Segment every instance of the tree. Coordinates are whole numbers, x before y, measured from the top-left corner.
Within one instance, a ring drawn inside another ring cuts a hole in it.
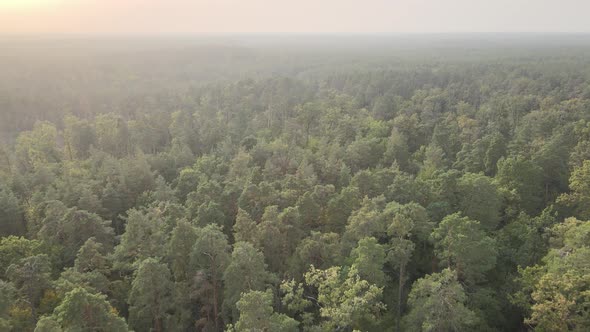
[[[514,270],[518,266],[525,267],[533,265],[539,262],[546,253],[548,245],[544,231],[557,223],[555,210],[547,207],[542,214],[534,218],[522,213],[514,220],[499,230],[495,237],[498,244],[498,267],[501,268]]]
[[[403,170],[407,170],[409,166],[409,159],[410,155],[408,149],[408,144],[407,137],[402,133],[395,127],[393,127],[389,138],[386,142],[386,149],[384,155],[387,165],[393,164],[394,162]]]
[[[70,160],[77,158],[86,158],[89,156],[90,148],[96,143],[95,138],[96,140],[94,129],[90,123],[86,120],[83,120],[71,115],[67,115],[64,119],[64,132],[63,132],[66,150],[66,154]]]
[[[40,302],[43,293],[49,286],[51,278],[50,274],[51,270],[50,262],[48,256],[44,254],[37,255],[23,258],[20,261],[9,266],[6,271],[6,275],[10,281],[14,284],[20,296],[24,298],[26,303],[30,310],[32,322],[36,322],[37,318],[37,308]]]
[[[12,191],[8,188],[4,186],[0,186],[0,236],[4,237],[11,235],[23,235],[26,230],[22,210],[20,206],[19,201]]]
[[[321,199],[317,192],[306,191],[303,195],[299,196],[296,205],[300,213],[302,226],[306,229],[313,229],[317,227],[317,223],[319,220],[322,209],[321,203]]]
[[[263,253],[271,271],[278,272],[286,270],[287,263],[302,236],[302,231],[300,227],[300,216],[297,208],[288,208],[280,213],[278,211],[278,206],[268,206],[263,214],[261,222],[257,226],[257,243]]]
[[[304,239],[300,242],[290,260],[290,267],[291,275],[298,280],[303,277],[303,274],[308,271],[311,265],[315,266],[319,269],[326,269],[335,265],[339,261],[340,255],[340,239],[337,233],[324,233],[312,231],[310,236]]]
[[[212,224],[198,230],[196,240],[192,248],[192,252],[190,256],[191,271],[193,271],[193,292],[202,304],[204,308],[210,308],[207,313],[206,317],[211,318],[217,331],[220,327],[220,307],[223,291],[223,282],[224,274],[230,262],[230,248],[227,239],[220,226]]]
[[[268,290],[266,292],[258,291],[251,291],[242,294],[240,299],[237,303],[237,308],[240,314],[239,319],[235,325],[235,332],[273,331],[297,332],[299,323],[295,320],[283,314],[277,313],[273,311],[273,294]]]
[[[113,113],[109,113],[107,114],[101,114],[97,116],[94,121],[94,131],[96,135],[96,147],[114,156],[119,157],[125,156],[129,153],[130,137],[127,124],[122,117]]]
[[[111,284],[109,278],[111,270],[111,262],[105,255],[105,249],[101,243],[96,242],[94,238],[90,238],[84,244],[78,252],[73,268],[67,268],[62,272],[60,277],[54,284],[58,293],[62,295],[67,293],[76,288],[82,287],[91,293],[97,293],[112,294],[111,289]]]
[[[381,301],[382,288],[372,284],[367,281],[360,278],[358,270],[354,266],[347,271],[343,271],[340,267],[333,267],[326,270],[318,270],[313,267],[305,274],[305,281],[307,285],[314,287],[317,291],[317,297],[315,300],[320,306],[319,313],[322,320],[321,325],[325,330],[363,329],[363,323],[376,320],[377,316],[385,307]]]
[[[535,326],[535,330],[546,331],[583,331],[589,326],[590,320],[585,305],[590,302],[590,295],[588,292],[590,285],[590,277],[588,274],[582,275],[569,271],[564,274],[557,275],[553,273],[544,274],[535,286],[535,289],[531,296],[533,301],[531,317],[525,319],[525,323]]]
[[[11,283],[1,280],[0,281],[0,330],[11,331],[11,324],[9,314],[11,307],[12,307],[16,297],[16,291],[14,287]]]
[[[343,236],[343,245],[344,249],[351,250],[358,242],[362,238],[372,236],[378,238],[382,238],[386,233],[387,225],[382,212],[383,208],[384,199],[382,196],[372,199],[364,198],[361,207],[352,213],[348,219],[348,223]]]
[[[384,245],[379,244],[377,240],[373,237],[367,237],[360,240],[357,247],[353,249],[351,254],[352,264],[358,271],[359,277],[379,287],[384,287],[388,279],[383,270],[383,266],[386,261],[386,253]]]
[[[201,176],[197,171],[191,168],[186,168],[179,172],[181,173],[178,178],[178,183],[176,187],[176,192],[180,200],[183,202],[185,201],[189,193],[196,190],[200,180]]]
[[[455,270],[459,279],[474,282],[484,279],[485,273],[493,268],[496,264],[497,249],[495,240],[487,236],[480,226],[479,222],[471,220],[467,217],[462,217],[460,213],[455,213],[444,218],[432,234],[432,239],[435,244],[435,250],[437,257],[441,259],[443,266],[450,267]]]
[[[252,220],[252,219],[246,211],[240,208],[238,208],[236,219],[233,228],[235,241],[238,242],[242,241],[249,242],[256,245],[257,227],[256,222]]]
[[[489,143],[485,152],[484,163],[485,165],[486,175],[492,176],[496,174],[498,161],[505,155],[506,151],[506,141],[504,137],[498,132],[489,135]]]
[[[152,330],[156,332],[161,332],[166,330],[170,311],[174,302],[172,297],[173,285],[170,272],[166,265],[153,258],[148,258],[140,263],[134,278],[128,300],[129,304],[129,324],[135,329],[143,331]]]
[[[179,220],[176,226],[172,231],[172,232],[167,250],[167,256],[170,262],[171,270],[173,274],[175,281],[186,281],[192,277],[190,274],[191,270],[190,266],[191,262],[191,255],[194,245],[197,240],[197,232],[194,226],[184,220]]]
[[[398,309],[396,322],[398,332],[400,329],[400,324],[403,307],[404,286],[407,278],[406,273],[406,268],[412,257],[415,247],[414,239],[420,240],[425,243],[427,234],[429,234],[432,228],[432,224],[428,221],[428,216],[425,209],[417,203],[409,203],[404,205],[396,205],[389,207],[388,212],[393,213],[392,223],[388,226],[387,233],[391,236],[390,243],[391,247],[388,256],[389,260],[398,268]]]
[[[441,272],[432,274],[418,280],[413,284],[412,289],[408,297],[409,312],[404,318],[404,325],[407,330],[416,331],[470,331],[476,322],[476,317],[474,313],[465,306],[467,298],[463,288],[457,279],[457,274],[453,271],[447,268]]]
[[[128,331],[127,325],[124,319],[118,316],[115,309],[107,302],[105,295],[95,294],[88,293],[84,288],[75,288],[66,295],[60,305],[54,311],[52,318],[65,331],[86,331],[109,332]],[[35,331],[46,329],[52,331],[48,328],[49,322],[40,320]]]
[[[106,275],[110,272],[110,263],[108,259],[105,255],[104,245],[93,238],[89,238],[79,250],[74,263],[74,268],[81,273],[93,271],[101,272]]]
[[[126,270],[130,269],[135,262],[143,260],[150,257],[165,257],[166,235],[165,230],[167,226],[160,209],[149,209],[146,211],[132,209],[128,211],[126,230],[122,236],[120,244],[115,247],[114,257],[115,261],[115,268]]]
[[[58,322],[49,316],[44,316],[39,319],[39,320],[36,325],[34,332],[61,332],[63,331],[61,327]]]
[[[201,204],[199,207],[197,212],[196,223],[199,227],[204,227],[210,224],[216,224],[222,227],[226,227],[226,218],[219,204],[212,201]]]
[[[354,172],[364,169],[375,167],[381,159],[385,150],[384,140],[379,138],[358,138],[346,148],[347,165],[349,165]]]
[[[306,137],[305,141],[305,145],[308,145],[309,143],[310,136],[314,127],[317,125],[317,121],[321,116],[322,111],[320,105],[313,103],[304,103],[306,104],[296,106],[296,110],[297,114],[296,118],[298,122],[302,127]]]
[[[576,216],[585,220],[590,219],[590,164],[590,160],[584,160],[582,165],[574,169],[569,181],[569,185],[571,192],[562,194],[558,199],[559,202],[572,208]]]
[[[488,231],[494,230],[497,226],[501,218],[502,200],[498,189],[491,179],[483,175],[470,173],[467,173],[458,180],[459,202],[459,210],[466,216],[474,220],[479,221],[482,227]]]
[[[235,305],[240,299],[242,293],[252,290],[265,290],[266,286],[274,282],[277,278],[271,273],[267,272],[267,267],[265,263],[263,254],[259,251],[251,244],[247,242],[236,242],[234,246],[230,262],[223,274],[223,280],[225,284],[224,301],[223,305],[227,316],[231,319],[227,321],[236,322],[239,316]]]
[[[50,244],[60,248],[62,261],[65,266],[71,266],[74,262],[77,253],[80,248],[89,238],[94,237],[96,241],[102,243],[107,246],[112,246],[114,239],[114,234],[113,230],[110,226],[110,221],[106,221],[99,217],[98,215],[74,208],[67,208],[59,201],[53,201],[48,204],[45,212],[46,216],[42,223],[43,225],[38,234],[39,238]]]
[[[0,238],[0,266],[7,267],[15,263],[18,263],[21,259],[43,253],[42,243],[37,240],[30,240],[23,237],[9,236]],[[0,276],[4,277],[6,270],[0,272]]]
[[[346,222],[353,211],[357,210],[361,204],[362,198],[358,189],[358,188],[349,186],[342,189],[341,192],[329,200],[325,214],[326,218],[324,231],[329,231],[340,232],[346,226]]]
[[[24,132],[19,135],[17,139],[15,150],[17,165],[22,171],[32,171],[49,166],[60,161],[61,156],[57,148],[57,139],[58,133],[56,127],[52,124],[48,122],[36,122],[32,131]]]
[[[540,209],[543,202],[543,196],[544,190],[543,186],[542,169],[537,165],[530,161],[519,156],[520,157],[511,157],[503,158],[498,161],[498,171],[496,178],[500,185],[515,193],[518,197],[520,206],[530,215],[536,214]]]
[[[550,249],[543,259],[543,264],[532,266],[519,270],[519,289],[512,298],[514,303],[524,309],[527,315],[525,322],[542,331],[583,331],[590,323],[590,319],[587,308],[590,298],[588,291],[590,287],[590,267],[588,263],[590,259],[590,223],[572,218],[568,218],[562,223],[554,225],[551,229]]]

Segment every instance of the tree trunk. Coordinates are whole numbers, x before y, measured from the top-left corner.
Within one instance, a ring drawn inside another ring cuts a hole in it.
[[[213,284],[213,299],[214,315],[214,319],[216,331],[219,331],[219,327],[218,316],[219,316],[218,311],[218,289],[217,280],[214,279]]]
[[[398,295],[398,308],[396,324],[396,330],[399,332],[401,331],[400,325],[402,313],[402,306],[404,279],[405,267],[405,263],[400,265],[399,274]]]
[[[157,318],[155,321],[155,325],[154,330],[156,332],[162,332],[162,325],[161,318]]]

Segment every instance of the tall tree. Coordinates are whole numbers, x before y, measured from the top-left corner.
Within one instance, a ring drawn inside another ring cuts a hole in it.
[[[221,328],[220,317],[220,306],[223,296],[223,282],[224,272],[227,268],[230,261],[230,248],[227,239],[220,226],[212,224],[198,230],[196,240],[192,248],[192,252],[190,256],[191,271],[193,271],[193,292],[205,310],[205,316],[212,321],[217,331]]]
[[[167,266],[153,258],[148,258],[140,263],[134,278],[129,296],[129,324],[135,329],[144,331],[151,330],[155,332],[161,332],[167,330],[168,320],[173,303],[173,284],[171,274]]]
[[[409,310],[408,314],[404,317],[404,325],[407,330],[416,331],[471,331],[476,322],[476,317],[473,311],[469,310],[466,306],[467,297],[463,288],[457,279],[456,273],[449,269],[444,269],[442,272],[429,275],[416,281],[413,285],[408,300]]]
[[[387,232],[390,237],[390,248],[388,253],[389,259],[398,269],[398,298],[397,319],[396,323],[398,332],[400,328],[401,317],[403,309],[404,287],[407,279],[406,272],[406,268],[410,261],[416,246],[414,239],[421,240],[422,244],[426,242],[426,234],[429,234],[433,225],[429,222],[427,212],[423,207],[416,203],[409,203],[401,206],[398,205],[388,209],[394,213],[391,223],[388,227]]]
[[[267,271],[267,266],[264,261],[264,255],[251,244],[247,242],[236,242],[234,246],[230,262],[223,274],[223,280],[225,284],[224,301],[223,305],[226,315],[229,319],[228,322],[236,322],[239,316],[236,305],[242,293],[252,290],[265,290],[266,286],[276,281],[276,277],[271,273]]]
[[[30,240],[23,237],[9,236],[0,238],[0,266],[7,267],[14,263],[18,263],[21,259],[43,253],[44,248],[42,242],[38,240]],[[4,277],[6,271],[0,271],[0,276]]]
[[[10,331],[12,329],[10,315],[10,310],[14,303],[16,298],[16,291],[14,287],[11,283],[1,280],[0,281],[0,330]]]
[[[320,306],[319,312],[321,320],[320,323],[323,329],[330,330],[339,330],[362,329],[367,322],[375,323],[376,318],[385,307],[381,301],[382,291],[383,289],[360,278],[358,270],[354,266],[346,272],[339,267],[333,267],[326,270],[317,270],[312,266],[309,272],[306,273],[305,280],[306,284],[313,287],[317,290],[317,297],[315,300]]]
[[[587,308],[590,298],[588,290],[590,286],[590,231],[590,223],[572,218],[568,218],[562,223],[554,225],[551,229],[550,250],[543,259],[543,263],[535,266],[530,266],[525,269],[520,269],[519,284],[521,286],[512,299],[518,305],[525,310],[527,317],[524,322],[541,331],[583,331],[590,323],[590,316]]]
[[[197,240],[197,231],[195,227],[185,220],[179,220],[176,226],[172,231],[167,250],[167,256],[170,262],[171,270],[173,274],[175,281],[186,281],[191,278],[191,255],[194,245]]]
[[[62,262],[66,266],[72,266],[79,249],[89,238],[94,237],[96,241],[102,243],[107,246],[112,246],[114,241],[114,234],[113,230],[110,226],[112,222],[101,219],[98,215],[74,208],[67,208],[59,201],[53,201],[48,204],[45,214],[46,216],[42,223],[43,225],[38,234],[38,237],[47,243],[60,248]]]
[[[237,308],[240,314],[239,319],[235,325],[235,332],[248,331],[274,331],[295,332],[299,331],[298,327],[299,323],[295,320],[283,314],[274,312],[273,307],[273,294],[269,291],[264,292],[260,291],[250,291],[246,293],[243,293],[240,299],[237,303]],[[231,327],[228,331],[232,331]]]
[[[50,273],[51,269],[50,262],[48,256],[44,254],[41,254],[24,258],[8,267],[6,271],[6,275],[10,281],[14,284],[17,290],[29,308],[31,313],[31,319],[33,323],[37,321],[37,311],[43,292],[49,288],[51,279]]]
[[[435,250],[436,254],[441,260],[443,266],[453,268],[461,280],[466,280],[470,282],[476,282],[485,279],[485,273],[495,267],[497,252],[495,240],[486,235],[480,226],[479,222],[472,220],[467,217],[462,217],[460,213],[455,213],[444,218],[432,234],[432,238],[435,244]]]
[[[165,248],[166,242],[166,230],[167,224],[163,217],[160,209],[149,209],[146,211],[131,209],[128,213],[125,233],[121,237],[121,242],[115,249],[114,255],[115,261],[115,268],[126,270],[131,269],[134,263],[150,257],[164,257],[166,252]]]
[[[373,237],[367,237],[360,240],[357,247],[353,249],[351,255],[352,263],[358,271],[359,276],[363,279],[379,287],[383,287],[388,280],[387,275],[383,272],[383,267],[386,261],[386,255],[385,246],[378,243],[377,239]]]
[[[477,174],[467,173],[460,178],[458,182],[459,200],[459,210],[466,216],[472,219],[479,221],[481,225],[484,229],[489,231],[495,229],[500,221],[502,209],[502,198],[498,189],[491,179],[483,175]]]
[[[62,302],[55,310],[51,317],[55,320],[64,331],[85,331],[108,332],[124,332],[128,331],[127,325],[124,319],[116,314],[116,311],[108,302],[105,295],[95,294],[88,293],[84,288],[77,288],[66,294]],[[42,326],[47,324],[40,321],[35,330],[40,329],[40,325]]]
[[[509,190],[514,192],[517,196],[519,205],[529,214],[533,215],[540,212],[541,206],[543,202],[544,192],[542,170],[539,166],[521,156],[516,157],[509,157],[498,160],[498,171],[496,178],[499,184]]]
[[[23,235],[26,231],[25,221],[23,217],[23,212],[20,206],[18,198],[14,194],[9,188],[2,185],[0,185],[0,236],[19,235]]]
[[[575,168],[569,180],[569,185],[571,192],[562,194],[558,199],[559,202],[571,208],[577,217],[586,220],[590,219],[590,164],[590,160],[584,160],[581,166]]]

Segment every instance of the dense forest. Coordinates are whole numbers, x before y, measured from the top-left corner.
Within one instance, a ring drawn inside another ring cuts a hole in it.
[[[0,70],[0,331],[83,331],[585,331],[590,327],[590,39],[579,37],[450,36],[405,38],[402,37],[313,37],[176,40],[1,40]]]

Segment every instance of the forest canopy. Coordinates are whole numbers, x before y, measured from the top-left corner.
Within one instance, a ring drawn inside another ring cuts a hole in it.
[[[313,37],[309,40],[254,37],[239,40],[86,40],[0,41],[0,47],[7,51],[0,60],[0,331],[495,331],[588,331],[590,322],[590,40],[573,36],[560,38],[510,37],[500,36],[468,37],[418,37],[412,42],[400,37]]]

